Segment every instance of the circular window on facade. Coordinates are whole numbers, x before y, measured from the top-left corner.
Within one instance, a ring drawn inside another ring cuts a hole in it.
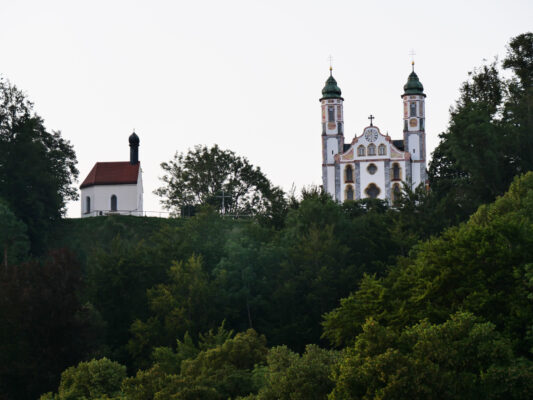
[[[367,170],[371,175],[374,175],[375,174],[377,170],[377,166],[376,165],[372,163],[373,164],[368,165]]]

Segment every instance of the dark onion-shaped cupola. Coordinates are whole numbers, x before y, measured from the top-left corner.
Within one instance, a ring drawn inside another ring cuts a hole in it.
[[[325,99],[337,99],[344,100],[341,96],[341,89],[338,87],[337,82],[333,77],[332,74],[332,68],[330,68],[330,75],[326,82],[324,87],[322,90],[322,98],[319,100],[321,101]]]
[[[423,92],[424,88],[417,75],[414,71],[414,61],[413,63],[413,69],[410,75],[409,75],[407,83],[404,86],[404,95],[421,95],[426,96]]]
[[[138,136],[137,136],[135,132],[134,132],[129,136],[130,156],[130,164],[134,165],[138,163],[139,162],[138,157],[138,149],[140,141]]]

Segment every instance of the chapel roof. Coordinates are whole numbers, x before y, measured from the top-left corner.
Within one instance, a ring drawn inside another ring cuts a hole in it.
[[[137,184],[139,173],[140,163],[132,164],[127,161],[123,162],[97,162],[84,180],[80,187],[81,188],[98,185],[132,184]]]

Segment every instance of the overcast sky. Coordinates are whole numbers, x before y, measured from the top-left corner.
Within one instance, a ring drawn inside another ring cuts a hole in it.
[[[373,123],[396,139],[402,138],[402,89],[411,68],[409,52],[414,49],[417,72],[426,92],[426,124],[428,155],[438,143],[438,134],[446,129],[449,108],[457,98],[459,87],[469,71],[498,55],[503,59],[509,38],[533,29],[533,0],[478,1],[309,1],[229,1],[50,1],[0,0],[1,74],[25,92],[50,130],[58,130],[75,146],[81,183],[96,161],[126,161],[129,157],[128,137],[134,128],[141,140],[140,153],[145,189],[144,198],[145,210],[162,210],[157,197],[151,192],[160,185],[161,162],[170,160],[176,151],[186,151],[198,144],[214,145],[237,152],[262,169],[273,183],[286,189],[321,183],[321,153],[320,98],[332,54],[334,73],[344,97],[346,141],[362,133],[371,112],[376,118]],[[80,202],[69,203],[68,217],[80,217]]]

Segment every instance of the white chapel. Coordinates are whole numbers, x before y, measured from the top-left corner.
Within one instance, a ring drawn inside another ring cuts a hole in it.
[[[121,162],[97,162],[80,186],[81,192],[81,216],[85,217],[117,214],[143,216],[143,195],[142,172],[138,156],[139,138],[134,132],[129,136],[130,160]]]
[[[350,141],[345,144],[343,112],[343,97],[330,68],[330,75],[322,91],[321,105],[322,111],[322,176],[324,189],[338,202],[368,198],[378,198],[392,203],[401,191],[403,181],[414,189],[420,185],[427,185],[426,160],[425,113],[424,107],[425,97],[423,86],[414,70],[414,62],[413,69],[404,88],[404,93],[400,96],[403,100],[403,140],[393,140],[388,134],[384,135],[377,126],[373,125],[373,115],[369,117],[370,125],[365,128]]]

